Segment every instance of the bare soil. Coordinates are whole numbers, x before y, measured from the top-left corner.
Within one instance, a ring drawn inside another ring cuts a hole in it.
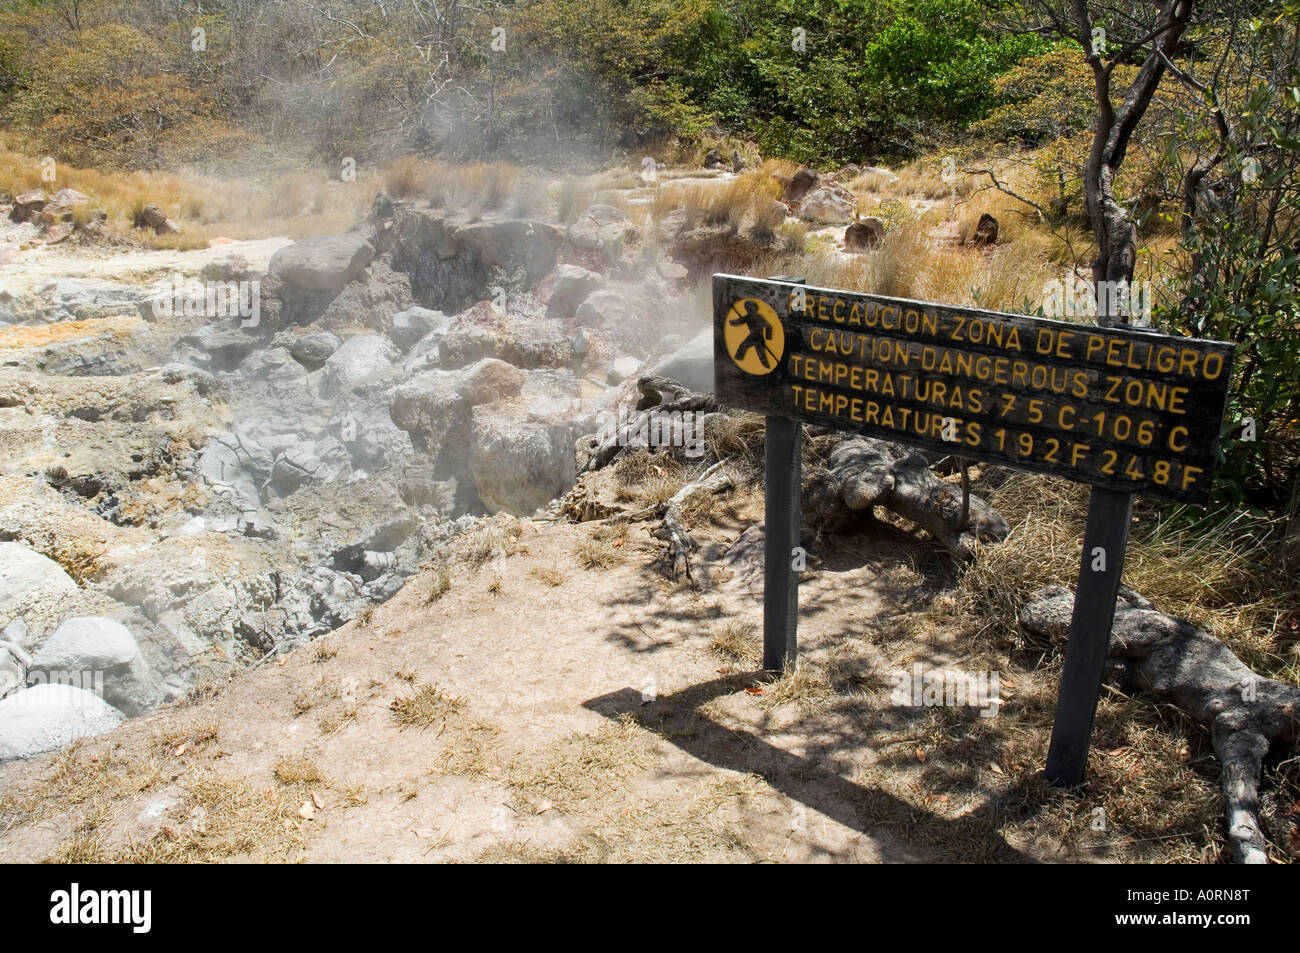
[[[805,575],[801,592],[801,669],[777,681],[756,672],[761,616],[761,546],[747,559],[726,564],[720,555],[755,515],[756,496],[704,534],[696,588],[664,579],[649,524],[548,524],[496,518],[507,554],[473,568],[470,557],[457,561],[450,590],[431,602],[428,575],[415,577],[388,603],[330,635],[166,709],[56,755],[0,768],[0,860],[603,861],[877,862],[1090,860],[1099,854],[1041,831],[1034,808],[1060,798],[1035,780],[1029,752],[1005,743],[1005,715],[891,706],[887,672],[919,661],[930,667],[984,667],[957,639],[914,639],[911,627],[890,622],[908,598],[943,598],[943,568],[932,551],[890,528],[824,554]],[[583,568],[580,554],[594,546],[615,562],[608,568]],[[1016,677],[1005,676],[1003,693],[1014,705]]]

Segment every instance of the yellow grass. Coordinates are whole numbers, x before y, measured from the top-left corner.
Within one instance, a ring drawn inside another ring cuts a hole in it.
[[[110,235],[156,248],[204,247],[215,237],[250,239],[280,234],[296,237],[347,230],[366,214],[380,185],[379,178],[360,169],[355,183],[331,179],[322,171],[303,171],[282,175],[260,182],[249,179],[220,179],[184,170],[175,172],[107,172],[55,163],[54,182],[43,181],[41,158],[0,148],[0,192],[17,193],[39,187],[51,194],[62,188],[73,188],[91,197],[90,207],[105,209]],[[133,226],[137,214],[147,204],[157,205],[182,227],[181,234],[160,236]]]

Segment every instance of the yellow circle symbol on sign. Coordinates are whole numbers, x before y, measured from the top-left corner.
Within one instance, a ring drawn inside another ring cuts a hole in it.
[[[774,309],[767,303],[754,298],[746,298],[736,302],[727,313],[724,322],[724,341],[729,354],[740,369],[752,375],[765,375],[777,368],[784,352],[784,333],[782,325]]]

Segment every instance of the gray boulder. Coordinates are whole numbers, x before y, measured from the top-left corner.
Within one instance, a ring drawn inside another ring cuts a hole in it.
[[[459,367],[473,364],[485,358],[495,358],[520,368],[567,367],[573,360],[571,337],[559,320],[538,320],[534,318],[505,315],[498,317],[483,313],[483,309],[477,307],[459,317],[444,333],[439,343],[439,362],[445,367]]]
[[[25,222],[35,218],[45,206],[49,200],[48,194],[42,189],[31,189],[14,196],[11,217],[15,222]]]
[[[629,294],[616,289],[603,289],[592,293],[578,308],[574,317],[579,327],[601,329],[617,328],[642,321],[641,309],[637,300]]]
[[[820,223],[843,224],[853,221],[856,208],[856,199],[850,191],[835,183],[828,183],[806,194],[799,207],[800,218]]]
[[[276,490],[283,494],[288,494],[304,484],[322,482],[325,468],[322,460],[305,445],[282,452],[276,457],[271,474],[272,483]]]
[[[49,225],[59,221],[72,221],[76,208],[88,204],[91,200],[88,195],[71,188],[64,188],[55,193],[37,216],[37,220],[43,224]]]
[[[342,342],[337,335],[327,332],[321,332],[306,335],[296,338],[289,347],[290,354],[298,363],[310,370],[316,370],[324,366],[326,362],[340,347]]]
[[[441,359],[441,346],[446,330],[440,328],[428,333],[410,349],[403,363],[403,376],[407,377],[437,365]]]
[[[676,382],[694,391],[705,393],[712,393],[714,386],[713,332],[711,328],[705,328],[673,352],[655,363],[653,372]]]
[[[241,614],[264,610],[276,600],[277,574],[285,568],[270,545],[261,540],[208,531],[168,537],[133,555],[131,561],[113,569],[103,578],[102,589],[108,596],[128,606],[136,607],[147,619],[165,631],[178,646],[177,659],[207,651],[213,643],[232,640],[232,627]],[[173,675],[157,663],[154,669],[165,677]]]
[[[578,248],[616,253],[628,237],[635,237],[637,231],[626,212],[613,206],[605,204],[596,204],[587,208],[568,229],[568,238]]]
[[[579,436],[591,430],[594,414],[582,413],[580,398],[563,394],[530,397],[525,393],[518,398],[479,406],[472,411],[469,471],[480,499],[489,509],[523,515],[530,514],[569,490],[577,478],[574,445]]]
[[[153,229],[155,233],[160,235],[180,233],[180,226],[169,218],[166,212],[158,206],[153,204],[146,204],[136,216],[136,227],[147,227]]]
[[[393,389],[389,396],[389,412],[395,425],[409,434],[416,450],[436,458],[451,436],[459,436],[462,442],[468,430],[470,409],[474,406],[519,395],[527,376],[526,372],[498,359],[486,358],[469,367],[454,371],[432,370],[423,372]]]
[[[16,653],[9,643],[5,640],[0,642],[0,699],[24,687],[25,683],[25,671],[23,660],[19,655],[20,649]]]
[[[820,174],[815,170],[808,168],[803,168],[796,172],[784,185],[781,200],[790,205],[799,205],[810,191],[816,188],[821,180]]]
[[[874,217],[868,217],[863,219],[855,221],[847,227],[844,237],[845,246],[848,251],[861,251],[879,247],[883,242],[885,234],[885,225],[881,219]]]
[[[296,242],[277,251],[269,263],[270,272],[289,284],[303,290],[323,292],[338,292],[371,263],[376,250],[362,235],[350,234],[313,237]]]
[[[184,342],[208,354],[221,365],[230,367],[238,363],[265,343],[262,339],[244,331],[235,323],[206,324],[195,332],[184,337]]]
[[[63,747],[80,738],[93,736],[110,731],[122,722],[123,714],[92,692],[78,687],[64,685],[38,684],[0,700],[0,761],[28,758]]]
[[[328,435],[315,443],[286,434],[281,440],[286,444],[277,455],[271,473],[271,482],[275,489],[285,495],[306,484],[321,484],[333,482],[345,469],[350,469],[351,459],[349,452],[343,444]]]
[[[564,319],[571,317],[586,298],[601,286],[603,279],[601,275],[577,265],[566,264],[558,267],[553,275],[553,291],[549,301],[547,313],[549,317]]]
[[[391,342],[376,334],[365,334],[349,338],[329,357],[324,366],[321,391],[324,397],[336,396],[352,390],[367,379],[388,369],[402,355]]]
[[[70,675],[76,684],[85,685],[87,676],[102,677],[104,700],[129,716],[142,715],[154,709],[160,700],[161,691],[132,634],[119,622],[105,617],[74,617],[63,621],[35,655],[30,666],[28,680],[30,684],[38,675],[51,684],[67,684]]]
[[[198,473],[210,483],[231,486],[239,503],[244,510],[256,510],[261,504],[260,488],[269,479],[275,456],[247,433],[232,432],[215,436],[205,446],[198,463]]]
[[[432,332],[446,328],[452,319],[442,312],[416,306],[408,309],[394,316],[392,324],[391,339],[403,352],[408,352],[419,342]]]

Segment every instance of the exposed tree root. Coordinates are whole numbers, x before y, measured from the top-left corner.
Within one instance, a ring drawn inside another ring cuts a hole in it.
[[[1006,538],[1010,530],[1000,515],[980,497],[967,494],[933,474],[924,456],[881,440],[853,437],[841,440],[832,450],[827,468],[812,477],[803,501],[809,514],[834,528],[869,515],[875,505],[884,506],[925,529],[938,543],[963,559],[972,558],[977,542],[997,542]],[[599,470],[613,463],[623,454],[646,446],[644,434],[657,432],[653,415],[688,411],[702,416],[701,427],[711,415],[723,412],[712,395],[695,393],[666,378],[648,375],[638,380],[638,413],[620,427],[582,438],[576,448],[579,474]],[[655,533],[668,541],[673,578],[690,577],[689,554],[696,546],[681,522],[681,510],[689,496],[701,491],[718,492],[733,485],[733,477],[721,473],[718,460],[697,481],[685,487],[664,506],[663,525]]]
[[[1274,745],[1294,746],[1297,738],[1296,708],[1300,700],[1300,688],[1257,675],[1220,641],[1186,621],[1156,611],[1148,600],[1129,590],[1124,590],[1118,603],[1108,653],[1121,667],[1121,677],[1130,684],[1149,690],[1172,703],[1210,729],[1213,747],[1221,762],[1221,780],[1229,842],[1239,863],[1267,863],[1266,845],[1258,818],[1260,773],[1264,757]],[[1020,622],[1030,631],[1049,637],[1067,638],[1074,601],[1073,593],[1060,585],[1042,589],[1021,611]]]
[[[698,493],[719,493],[734,486],[732,474],[723,468],[723,462],[719,461],[710,467],[697,479],[685,485],[672,496],[664,506],[662,526],[653,533],[668,542],[668,560],[671,565],[671,574],[675,580],[683,578],[694,579],[688,557],[698,546],[684,524],[683,511],[691,497]]]
[[[1009,527],[997,511],[981,498],[971,493],[968,513],[963,517],[963,491],[935,476],[924,456],[881,440],[855,437],[844,440],[832,451],[825,471],[812,480],[805,496],[805,508],[832,526],[869,513],[876,504],[887,508],[922,527],[941,545],[963,559],[972,559],[977,542],[1000,542],[1009,535]]]
[[[641,435],[656,432],[654,416],[671,414],[675,412],[689,412],[700,415],[700,427],[707,423],[706,415],[719,412],[720,406],[711,394],[698,394],[666,378],[658,376],[646,376],[639,379],[637,385],[641,396],[637,405],[637,413],[624,424],[598,434],[586,436],[579,440],[577,447],[577,469],[579,474],[600,469],[610,464],[624,451],[645,447],[646,443]]]

